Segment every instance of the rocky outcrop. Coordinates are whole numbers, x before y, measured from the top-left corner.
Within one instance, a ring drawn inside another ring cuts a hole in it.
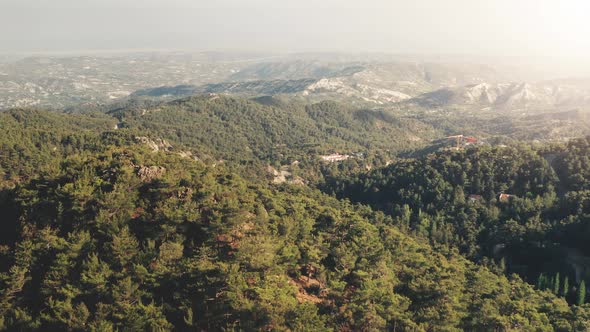
[[[137,174],[143,182],[149,182],[155,179],[159,178],[165,174],[166,170],[164,167],[158,166],[138,166]]]
[[[277,184],[287,183],[295,185],[299,185],[301,186],[305,185],[305,180],[298,176],[293,176],[293,175],[289,166],[282,166],[280,170],[278,170],[273,167],[269,165],[266,172],[273,176],[272,183]]]
[[[153,152],[164,151],[171,151],[173,148],[171,144],[165,140],[161,139],[162,138],[151,139],[147,137],[143,136],[139,136],[135,137],[135,142],[148,145],[152,150]]]

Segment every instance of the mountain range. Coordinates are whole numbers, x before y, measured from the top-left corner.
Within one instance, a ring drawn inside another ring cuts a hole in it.
[[[313,62],[296,61],[292,63],[261,63],[246,68],[228,77],[225,82],[200,85],[185,85],[148,88],[137,91],[130,96],[170,97],[185,96],[202,93],[217,93],[247,96],[276,95],[281,94],[300,99],[315,100],[336,99],[374,107],[398,105],[405,107],[437,108],[444,107],[461,107],[473,110],[566,110],[570,108],[589,106],[590,79],[561,79],[540,81],[530,80],[533,76],[514,74],[490,66],[431,63],[353,63],[333,65]]]
[[[303,55],[299,57],[289,56],[233,55],[197,53],[193,54],[142,54],[70,57],[32,57],[0,63],[0,108],[35,106],[59,108],[87,103],[96,104],[105,104],[130,97],[143,96],[186,96],[197,93],[222,93],[252,96],[286,94],[299,99],[317,101],[328,99],[341,99],[352,103],[373,106],[388,106],[414,98],[421,100],[418,104],[445,103],[435,95],[462,94],[458,89],[471,89],[480,84],[490,85],[487,93],[490,100],[510,89],[510,85],[518,85],[526,82],[533,87],[531,93],[538,97],[537,87],[543,78],[533,71],[506,65],[488,65],[471,62],[464,63],[381,56],[366,57],[324,56]],[[554,89],[571,90],[569,98],[578,98],[575,89],[586,91],[587,84],[581,81],[569,80],[565,81],[553,81]],[[530,97],[526,93],[521,99]]]
[[[423,94],[410,99],[408,103],[416,104],[423,107],[442,107],[454,105],[459,106],[467,106],[505,110],[526,109],[558,109],[578,107],[587,107],[590,103],[589,90],[588,82],[562,80],[536,83],[501,83],[495,84],[483,83],[457,87],[447,87]]]

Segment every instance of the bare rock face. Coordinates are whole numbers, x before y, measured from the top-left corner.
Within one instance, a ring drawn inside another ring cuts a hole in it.
[[[283,166],[278,170],[268,164],[266,172],[273,176],[272,183],[276,184],[287,183],[295,185],[299,185],[301,186],[305,185],[305,180],[298,176],[293,176],[289,165]]]
[[[137,136],[139,137],[135,137],[136,142],[148,145],[153,151],[153,152],[164,151],[171,151],[173,148],[171,144],[165,140],[158,138],[153,140],[147,137],[143,136]]]
[[[148,182],[160,177],[165,174],[166,170],[164,167],[158,166],[139,166],[139,168],[137,172],[137,174],[143,182]]]

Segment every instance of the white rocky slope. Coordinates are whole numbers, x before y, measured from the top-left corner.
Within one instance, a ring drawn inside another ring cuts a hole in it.
[[[571,85],[550,81],[551,82],[529,83],[525,82],[515,83],[498,83],[494,84],[484,83],[455,87],[447,87],[423,94],[408,101],[410,103],[428,107],[438,107],[452,105],[472,105],[497,109],[544,108],[575,107],[590,105],[590,88],[584,88],[580,85]]]
[[[346,78],[337,77],[335,78],[324,78],[308,86],[300,95],[309,96],[313,94],[337,94],[343,97],[356,98],[369,102],[372,102],[377,104],[394,103],[405,100],[410,99],[411,96],[398,91],[381,88],[359,83],[354,83],[350,84]]]

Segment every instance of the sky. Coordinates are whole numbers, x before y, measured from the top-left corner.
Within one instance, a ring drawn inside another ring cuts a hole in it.
[[[47,52],[97,50],[168,50],[296,52],[379,52],[403,54],[464,54],[494,56],[590,57],[590,4],[584,0],[311,0],[0,0],[0,52]]]

